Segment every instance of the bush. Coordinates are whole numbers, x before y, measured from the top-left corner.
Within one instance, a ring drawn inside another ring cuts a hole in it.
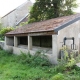
[[[0,32],[0,40],[4,40],[4,37],[5,33],[9,32],[15,29],[11,27],[5,27],[7,28],[2,28]]]
[[[65,46],[60,50],[62,50],[64,54],[62,55],[64,55],[62,59],[61,60],[61,64],[62,62],[67,69],[68,68],[72,68],[76,63],[76,58],[74,56],[75,53],[73,52],[67,52],[70,50]],[[63,63],[63,62],[64,62],[65,63]]]
[[[3,41],[4,40],[4,36],[0,34],[0,41]]]
[[[46,61],[48,60],[46,56],[40,53],[42,52],[38,51],[37,51],[35,55],[32,56],[30,53],[26,54],[25,55],[22,51],[21,53],[23,54],[19,55],[11,54],[11,53],[0,49],[0,76],[1,74],[0,79],[5,80],[80,80],[80,68],[77,66],[76,65],[71,68],[71,70],[67,70],[62,72],[63,69],[64,71],[64,65],[61,65],[65,63],[64,62],[59,64],[56,66],[49,65],[50,63],[48,65],[46,64],[50,61]]]
[[[64,75],[61,73],[59,73],[57,74],[50,79],[51,80],[64,80]]]
[[[19,61],[23,64],[27,64],[26,63],[30,65],[31,66],[50,66],[51,64],[48,59],[46,55],[45,57],[45,55],[38,52],[33,55],[29,54],[31,53],[26,54],[22,52],[21,53],[23,54],[19,55],[19,58],[18,56]]]
[[[21,21],[20,26],[24,26],[29,23],[27,22],[22,22]]]
[[[4,34],[13,30],[15,30],[11,27],[5,27],[7,28],[2,28],[2,30],[0,32],[1,35],[5,35]]]
[[[28,23],[32,23],[36,21],[36,20],[37,19],[33,18],[29,20],[28,19]]]

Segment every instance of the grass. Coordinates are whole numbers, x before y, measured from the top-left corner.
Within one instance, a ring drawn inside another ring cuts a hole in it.
[[[43,59],[40,58],[40,55],[36,55],[32,57],[32,56],[28,54],[29,55],[22,54],[18,56],[19,55],[15,55],[10,53],[3,50],[0,50],[0,80],[80,80],[80,75],[79,77],[80,73],[80,69],[78,67],[74,66],[70,71],[68,69],[67,71],[61,70],[62,66],[60,67],[61,66],[56,66],[56,67],[50,64],[49,63],[45,58],[43,62]]]
[[[0,80],[40,80],[38,79],[43,80],[44,80],[44,78],[47,80],[48,79],[49,80],[49,78],[51,74],[47,73],[45,69],[44,68],[45,67],[36,66],[36,67],[31,65],[27,63],[24,63],[24,60],[21,60],[24,58],[21,59],[22,54],[21,56],[16,56],[18,55],[11,54],[5,51],[1,50],[0,51]],[[44,69],[44,71],[42,70]]]

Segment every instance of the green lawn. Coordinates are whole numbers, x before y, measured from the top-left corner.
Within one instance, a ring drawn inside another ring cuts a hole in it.
[[[42,61],[46,59],[41,59],[41,58],[37,56],[35,57],[30,56],[32,55],[27,55],[27,56],[23,54],[18,56],[2,50],[0,50],[0,80],[80,80],[80,75],[79,77],[80,73],[80,69],[76,67],[74,67],[69,71],[70,70],[64,71],[62,67],[61,65],[61,67],[59,66],[53,67],[55,66],[50,65],[48,61],[47,63],[47,59],[46,61]]]

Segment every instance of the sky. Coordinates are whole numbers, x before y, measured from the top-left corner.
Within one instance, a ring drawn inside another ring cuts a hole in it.
[[[8,13],[9,12],[22,4],[28,0],[0,0],[0,17],[1,17]],[[36,0],[31,0],[33,2]]]
[[[22,4],[28,0],[0,0],[0,17],[1,17],[8,13],[9,12]],[[75,10],[76,12],[80,12],[80,7]],[[80,3],[80,0],[77,0],[78,3]],[[33,2],[36,0],[31,0]]]

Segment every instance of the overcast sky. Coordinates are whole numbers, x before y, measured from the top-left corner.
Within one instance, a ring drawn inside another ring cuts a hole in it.
[[[1,17],[5,15],[6,14],[20,5],[27,1],[28,0],[0,0],[0,15]],[[80,12],[80,7],[75,10],[78,12]],[[80,4],[80,0],[76,0],[79,2]],[[36,0],[31,0],[33,2]]]

